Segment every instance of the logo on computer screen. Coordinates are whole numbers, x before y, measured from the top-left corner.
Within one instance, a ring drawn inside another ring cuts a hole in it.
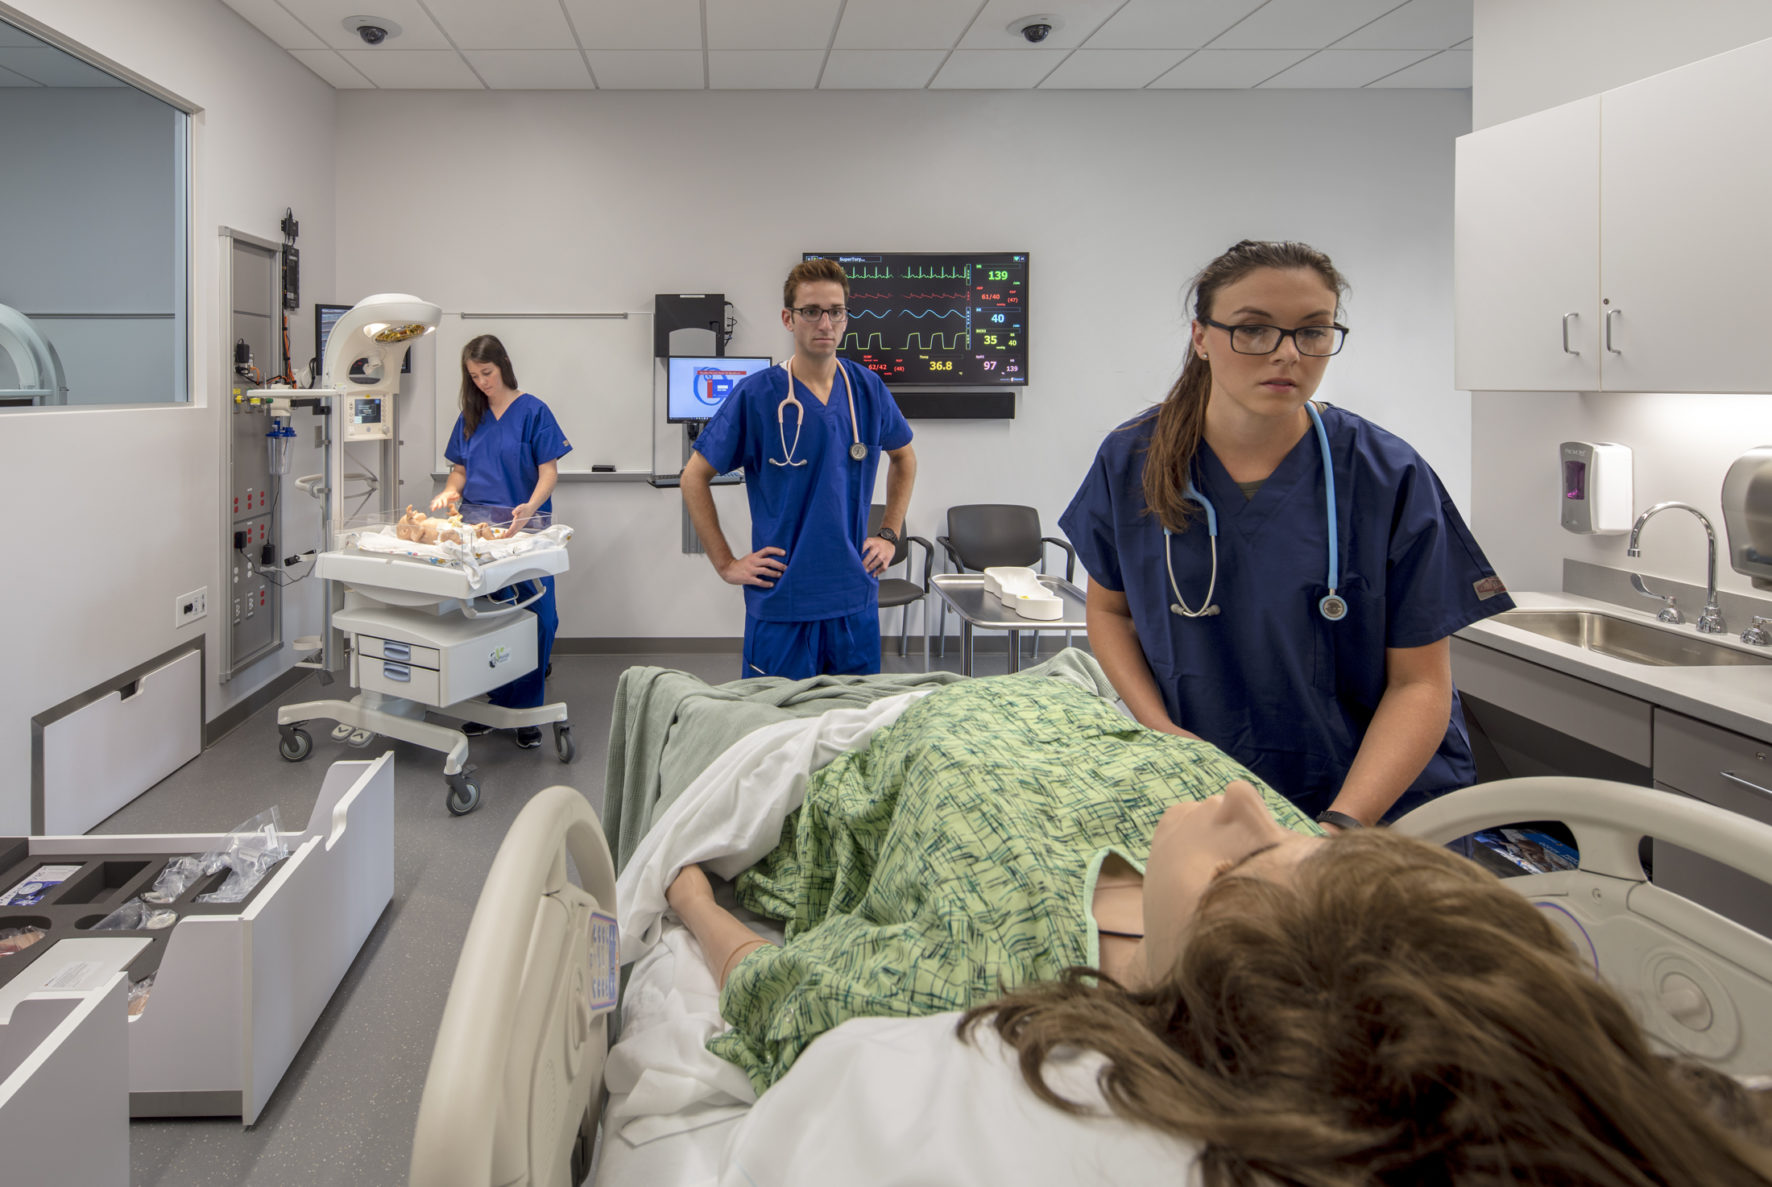
[[[748,372],[741,370],[728,370],[715,367],[698,367],[695,371],[691,388],[694,398],[700,403],[711,408],[718,408],[734,387]]]

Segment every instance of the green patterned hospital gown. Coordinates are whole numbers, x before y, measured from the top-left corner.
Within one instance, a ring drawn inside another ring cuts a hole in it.
[[[1099,958],[1091,908],[1095,875],[1110,850],[1142,870],[1152,832],[1163,811],[1175,802],[1205,798],[1239,777],[1253,782],[1280,821],[1302,832],[1320,830],[1216,747],[1139,727],[1104,699],[1060,679],[991,678],[965,681],[929,694],[875,736],[868,749],[841,755],[810,780],[804,805],[786,819],[778,847],[738,879],[738,898],[748,909],[785,922],[786,946],[754,950],[731,972],[719,1004],[732,1028],[709,1041],[709,1050],[743,1068],[759,1093],[779,1079],[814,1038],[852,1016],[919,1016],[968,1007]]]

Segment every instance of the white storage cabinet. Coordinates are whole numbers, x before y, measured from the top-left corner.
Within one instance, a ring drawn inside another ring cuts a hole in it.
[[[1772,154],[1754,149],[1751,131],[1772,122],[1772,39],[1462,137],[1458,140],[1455,227],[1455,383],[1465,390],[1764,392],[1772,388],[1772,366],[1750,345],[1763,337],[1762,274],[1772,251]]]

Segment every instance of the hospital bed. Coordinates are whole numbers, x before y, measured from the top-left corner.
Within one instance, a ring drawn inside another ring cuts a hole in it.
[[[754,1098],[743,1072],[706,1052],[700,1044],[720,1028],[715,985],[686,931],[663,912],[662,889],[683,861],[697,860],[726,877],[755,858],[755,837],[767,848],[779,831],[779,815],[737,832],[693,823],[786,810],[767,790],[800,783],[837,753],[863,746],[924,690],[805,720],[766,725],[732,744],[656,821],[616,883],[600,883],[599,908],[618,903],[625,958],[634,962],[622,995],[620,1037],[608,1054],[596,1183],[605,1187],[705,1183],[718,1177],[727,1140]],[[1597,780],[1545,778],[1499,781],[1450,794],[1407,815],[1395,827],[1440,843],[1486,828],[1527,820],[1561,820],[1572,830],[1581,854],[1577,870],[1511,878],[1508,884],[1546,911],[1602,976],[1620,990],[1658,1045],[1733,1074],[1757,1077],[1772,1067],[1772,941],[1650,883],[1637,857],[1640,838],[1654,836],[1757,877],[1772,867],[1772,828],[1669,793]],[[453,1027],[457,997],[483,979],[482,962],[520,968],[527,955],[507,923],[500,954],[471,931],[433,1063],[432,1080],[461,1063]],[[489,1178],[475,1165],[458,1178],[421,1178],[419,1158],[435,1132],[421,1117],[412,1182],[569,1182],[569,1178]],[[456,1119],[488,1130],[513,1123],[494,1092],[480,1092],[481,1107]],[[550,868],[560,841],[535,833],[532,857],[509,856],[513,867]],[[569,1107],[552,1110],[556,1142],[582,1132],[583,1119]],[[603,1005],[578,994],[554,1005],[556,1016],[589,1017]],[[513,1047],[507,1067],[528,1067],[531,1055]],[[481,1068],[473,1082],[493,1085],[497,1074]],[[726,858],[709,857],[709,844],[727,849]]]

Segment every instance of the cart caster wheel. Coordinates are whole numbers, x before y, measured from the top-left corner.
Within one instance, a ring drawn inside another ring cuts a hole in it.
[[[313,744],[311,735],[299,727],[293,727],[282,732],[279,743],[279,753],[282,758],[291,762],[300,762],[311,755]]]
[[[463,771],[462,775],[448,776],[449,791],[446,800],[446,806],[452,815],[461,816],[470,813],[478,807],[480,798],[480,787],[475,779]]]
[[[570,725],[557,724],[554,729],[555,747],[559,761],[564,764],[572,762],[576,754],[576,747],[572,737]]]

